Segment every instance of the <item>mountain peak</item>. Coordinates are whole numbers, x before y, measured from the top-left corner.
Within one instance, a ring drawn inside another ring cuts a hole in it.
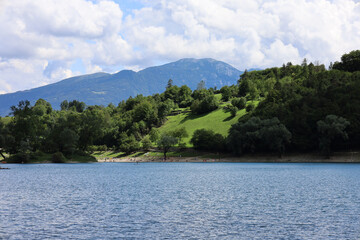
[[[20,100],[28,100],[33,104],[40,98],[50,102],[55,109],[59,109],[60,103],[64,100],[72,101],[73,100],[83,101],[88,105],[107,105],[111,103],[117,104],[121,101],[138,94],[149,95],[163,92],[169,79],[173,80],[174,84],[179,86],[186,85],[192,89],[196,89],[198,83],[203,80],[206,84],[206,87],[216,87],[220,88],[225,85],[229,85],[236,84],[241,72],[227,63],[222,62],[209,58],[200,59],[190,58],[185,58],[174,62],[159,66],[152,67],[136,72],[129,70],[123,70],[115,74],[99,73],[85,75],[69,78],[56,83],[25,91],[8,94],[0,95],[0,115],[4,115],[8,114],[12,105],[17,105]]]

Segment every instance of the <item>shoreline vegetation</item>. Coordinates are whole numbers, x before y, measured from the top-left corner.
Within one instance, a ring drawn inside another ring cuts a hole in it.
[[[335,152],[330,158],[326,159],[321,155],[316,153],[294,153],[286,154],[281,158],[275,155],[271,154],[247,154],[243,156],[239,156],[223,155],[217,156],[213,154],[205,154],[196,156],[196,154],[193,156],[170,156],[165,161],[163,157],[155,156],[129,156],[121,157],[105,158],[97,159],[98,162],[105,163],[128,163],[161,162],[178,162],[207,163],[217,162],[228,163],[360,163],[360,152]]]
[[[10,163],[56,163],[110,161],[123,162],[172,162],[332,162],[360,162],[359,152],[351,152],[360,149],[360,67],[360,49],[341,56],[341,61],[330,65],[327,70],[323,64],[309,63],[304,59],[301,65],[294,65],[290,62],[283,66],[249,72],[245,70],[238,80],[236,85],[206,88],[204,79],[199,82],[198,87],[194,90],[185,85],[178,87],[170,78],[164,92],[148,96],[138,95],[122,101],[116,106],[112,104],[105,106],[88,106],[83,102],[76,100],[69,102],[65,99],[60,105],[60,110],[53,109],[50,103],[43,99],[38,99],[33,107],[29,101],[20,101],[18,105],[11,107],[11,116],[0,118],[0,157]]]
[[[261,153],[245,154],[240,156],[236,156],[229,154],[198,151],[191,149],[184,149],[186,150],[168,152],[166,160],[164,160],[163,153],[159,151],[137,152],[127,155],[122,152],[107,151],[103,152],[98,151],[84,156],[74,156],[70,158],[66,158],[62,161],[56,163],[66,163],[70,164],[81,163],[151,163],[168,162],[211,163],[360,163],[360,151],[352,151],[334,152],[329,158],[325,158],[321,153],[317,152],[300,153],[296,152],[288,153],[284,154],[280,159],[276,154],[266,153]],[[40,154],[27,162],[25,164],[32,164],[55,163],[52,158],[51,154],[40,153]],[[4,159],[0,157],[0,168],[6,164],[21,164],[22,162],[15,162],[8,158]],[[2,169],[8,169],[3,167],[2,167]]]

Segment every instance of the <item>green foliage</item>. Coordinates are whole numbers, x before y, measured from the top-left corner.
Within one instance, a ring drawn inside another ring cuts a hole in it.
[[[158,147],[163,150],[164,158],[166,161],[166,154],[170,149],[172,147],[178,143],[178,139],[177,138],[165,133],[161,135],[157,143]]]
[[[241,97],[239,98],[235,98],[231,100],[231,104],[235,107],[236,107],[241,110],[242,108],[243,110],[246,106],[246,102],[247,102],[245,97]]]
[[[155,143],[160,138],[160,134],[158,129],[153,128],[150,132],[149,135],[150,140]]]
[[[238,93],[237,87],[233,85],[231,86],[225,86],[220,89],[220,92],[222,96],[221,100],[225,102],[230,100],[231,98],[236,96]]]
[[[52,157],[52,163],[62,163],[66,162],[66,158],[64,156],[61,152],[57,152],[53,154]]]
[[[237,113],[238,109],[236,106],[231,106],[230,105],[229,110],[231,114],[231,117],[235,117]]]
[[[79,102],[81,101],[74,100],[70,102],[69,102],[66,100],[65,100],[60,104],[61,110],[69,110],[79,112],[83,112],[85,110],[86,106],[87,105],[83,102]]]
[[[229,148],[236,154],[240,154],[244,152],[249,152],[262,151],[267,150],[277,152],[280,158],[281,157],[285,149],[286,144],[290,144],[291,134],[283,124],[276,118],[262,120],[256,117],[253,117],[247,121],[243,123],[238,123],[232,126],[229,132],[229,135],[227,140]]]
[[[213,132],[215,131],[204,129],[199,129],[194,132],[194,133],[191,139],[191,143],[192,143],[195,149],[213,151],[224,151],[225,147],[225,138],[220,134]]]
[[[341,139],[346,140],[348,139],[348,135],[346,131],[345,130],[350,124],[351,123],[344,118],[333,115],[327,115],[325,119],[317,122],[317,127],[319,134],[319,144],[320,150],[324,153],[327,158],[330,156],[331,150],[331,145],[334,139],[337,138],[343,138]]]
[[[173,85],[173,80],[171,79],[169,79],[167,84],[166,89],[168,89],[172,87]]]
[[[95,151],[101,146],[108,148],[120,149],[128,154],[139,149],[141,140],[142,147],[147,148],[153,143],[160,141],[159,132],[176,139],[179,147],[190,146],[190,138],[196,130],[204,128],[212,130],[222,136],[226,136],[231,125],[240,120],[240,124],[244,124],[251,120],[253,125],[258,124],[259,128],[246,137],[246,145],[236,133],[236,125],[232,129],[228,138],[234,151],[276,151],[281,155],[283,146],[288,143],[291,135],[291,150],[314,150],[320,140],[320,147],[325,152],[329,152],[333,149],[358,148],[360,144],[360,71],[358,71],[359,50],[343,55],[341,63],[335,63],[328,72],[323,65],[318,63],[308,63],[305,59],[301,65],[286,64],[279,68],[271,68],[259,71],[246,71],[241,75],[237,86],[226,86],[218,90],[206,89],[203,81],[195,92],[186,86],[176,87],[170,80],[164,93],[151,96],[138,95],[120,103],[116,106],[110,104],[106,107],[100,106],[85,106],[85,103],[76,100],[69,102],[64,100],[61,104],[61,111],[53,110],[50,104],[41,98],[32,107],[29,101],[22,101],[16,106],[11,106],[12,116],[0,119],[0,155],[9,154],[15,156],[21,162],[28,161],[39,151],[51,155],[57,151],[67,156],[75,156],[78,152]],[[342,134],[334,134],[328,129],[333,129],[336,122],[342,126],[346,126],[346,135],[349,140],[345,145]],[[334,123],[327,122],[327,115],[341,116],[352,124],[350,125],[332,117]],[[264,122],[250,119],[252,117],[269,120]],[[279,119],[283,126],[272,119]],[[222,93],[214,95],[214,91]],[[220,101],[222,109],[218,109]],[[252,102],[245,102],[250,98]],[[231,99],[231,106],[227,103]]]
[[[196,99],[191,106],[191,111],[195,114],[201,114],[210,112],[218,108],[219,104],[214,95],[212,94],[213,95],[208,95],[206,96],[201,100]]]
[[[128,136],[124,133],[120,136],[119,142],[120,140],[119,149],[127,154],[129,154],[140,149],[140,145],[139,143],[133,135]]]
[[[143,151],[144,150],[148,150],[152,147],[152,143],[149,137],[150,136],[146,136],[142,139],[141,143]]]
[[[251,103],[247,105],[246,108],[246,112],[250,112],[254,110],[255,109],[255,105],[252,103]]]
[[[242,117],[246,114],[245,109],[239,111],[235,117],[231,117],[230,111],[223,111],[222,109],[218,109],[207,114],[201,115],[194,115],[190,113],[182,113],[178,115],[173,116],[169,116],[168,119],[163,126],[158,129],[162,133],[171,131],[178,128],[184,127],[188,133],[190,137],[183,138],[188,147],[191,147],[190,141],[191,137],[195,131],[195,130],[204,128],[213,130],[215,133],[219,133],[225,137],[228,133],[229,128],[230,129],[231,125],[237,123],[238,119]]]
[[[59,137],[59,141],[58,142],[60,146],[60,151],[70,156],[74,154],[74,153],[77,148],[78,143],[79,139],[79,135],[74,131],[68,128],[66,128],[60,133]]]
[[[188,137],[189,136],[187,131],[186,131],[185,127],[182,127],[175,129],[167,133],[170,135],[178,139],[178,142],[179,146],[183,144],[183,139]]]
[[[197,90],[202,90],[206,89],[205,83],[206,82],[202,80],[198,83],[197,88]]]
[[[332,67],[332,69],[334,69],[351,72],[360,71],[360,50],[357,50],[353,51],[349,52],[351,53],[345,54],[341,57],[341,62],[335,62]]]

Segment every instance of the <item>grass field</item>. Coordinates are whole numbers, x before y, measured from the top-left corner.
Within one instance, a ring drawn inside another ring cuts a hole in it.
[[[215,133],[219,133],[223,135],[223,136],[227,136],[229,130],[232,125],[238,122],[239,118],[246,114],[246,110],[244,109],[238,111],[236,117],[231,117],[231,112],[224,111],[223,106],[230,105],[230,103],[221,103],[219,109],[206,114],[198,115],[192,115],[191,112],[183,113],[173,116],[169,116],[167,120],[164,125],[159,128],[160,133],[184,127],[186,129],[189,136],[183,140],[185,141],[187,147],[192,147],[190,140],[195,130],[204,128],[213,130]],[[256,107],[259,103],[259,101],[249,101],[248,104],[254,104]],[[221,99],[221,94],[217,94],[217,98]]]
[[[225,136],[228,134],[228,131],[233,124],[237,123],[238,119],[242,116],[246,114],[245,109],[239,111],[235,117],[231,117],[230,112],[225,112],[222,108],[214,111],[207,114],[199,115],[193,115],[190,113],[182,113],[178,115],[174,116],[169,116],[167,120],[164,125],[159,128],[160,133],[161,133],[179,128],[185,127],[188,133],[189,137],[185,138],[184,141],[187,145],[191,147],[190,140],[195,130],[204,128],[213,130],[214,132],[219,133]]]

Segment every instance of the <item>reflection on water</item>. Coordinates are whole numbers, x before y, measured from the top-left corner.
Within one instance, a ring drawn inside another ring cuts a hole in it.
[[[0,239],[104,239],[119,238],[142,239],[190,239],[265,239],[360,239],[360,165],[352,164],[274,164],[252,163],[214,163],[210,164],[196,163],[146,163],[142,164],[120,163],[96,163],[94,164],[76,164],[8,165],[12,170],[0,171]]]

